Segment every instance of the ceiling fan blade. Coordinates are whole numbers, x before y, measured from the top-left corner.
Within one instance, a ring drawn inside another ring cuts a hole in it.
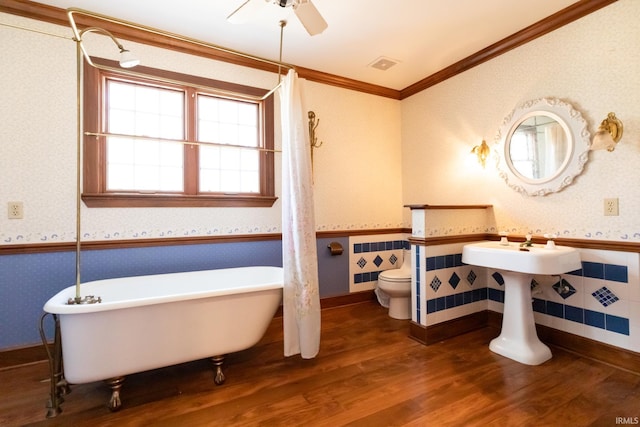
[[[328,26],[328,25],[315,6],[311,2],[310,0],[301,0],[294,5],[294,10],[296,15],[304,27],[311,36],[322,33]]]
[[[262,9],[268,2],[264,0],[247,0],[239,7],[227,17],[227,21],[236,24],[240,24],[248,22],[252,20],[257,17]]]

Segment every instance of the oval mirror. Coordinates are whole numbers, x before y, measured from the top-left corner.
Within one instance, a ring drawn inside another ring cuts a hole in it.
[[[500,175],[512,189],[530,196],[539,196],[559,191],[571,183],[575,177],[581,173],[588,158],[590,135],[587,129],[587,124],[580,113],[567,103],[555,98],[542,98],[526,102],[515,109],[510,115],[505,118],[496,138],[498,146],[494,151],[498,156],[498,168]]]

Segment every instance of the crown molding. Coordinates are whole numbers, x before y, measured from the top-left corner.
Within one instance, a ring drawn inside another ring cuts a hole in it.
[[[580,0],[574,4],[441,70],[401,90],[396,90],[314,70],[296,66],[299,76],[311,81],[398,100],[402,100],[433,86],[559,28],[613,3],[618,0]],[[78,17],[78,23],[83,26],[93,26],[99,23],[101,27],[111,32],[117,37],[162,48],[196,55],[212,59],[271,72],[279,72],[276,66],[229,53],[212,51],[205,47],[196,46],[159,35],[124,27],[111,23],[85,17]],[[26,0],[0,0],[0,11],[64,26],[68,25],[66,10]]]

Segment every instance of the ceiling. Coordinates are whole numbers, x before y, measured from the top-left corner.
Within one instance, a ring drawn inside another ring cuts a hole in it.
[[[316,7],[328,23],[328,27],[321,35],[309,36],[297,19],[291,8],[282,8],[275,4],[267,5],[258,19],[244,24],[231,24],[225,19],[246,0],[135,0],[39,0],[37,2],[61,8],[76,7],[175,33],[260,57],[277,60],[279,55],[280,30],[279,21],[285,20],[282,60],[291,64],[396,90],[401,90],[507,37],[579,1],[576,0],[407,0],[312,0]],[[373,69],[370,64],[382,57],[398,63],[387,70]]]

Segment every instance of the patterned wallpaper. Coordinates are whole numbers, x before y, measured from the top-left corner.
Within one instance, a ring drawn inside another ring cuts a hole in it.
[[[640,160],[640,75],[637,71],[640,66],[640,28],[633,17],[640,16],[640,1],[620,0],[592,14],[402,101],[404,200],[413,203],[446,204],[493,203],[497,230],[518,234],[532,232],[536,234],[553,233],[572,238],[640,242],[640,186],[636,185]],[[591,152],[583,173],[561,192],[541,197],[526,197],[510,189],[498,175],[494,165],[488,163],[486,169],[468,167],[466,160],[472,147],[484,139],[496,150],[492,143],[503,120],[517,106],[525,101],[542,97],[556,97],[568,102],[581,112],[592,133],[608,112],[613,111],[624,122],[624,135],[614,152],[601,151]],[[604,198],[619,198],[620,216],[604,216]],[[452,219],[451,227],[461,226]],[[405,222],[409,221],[409,214],[405,213]]]
[[[586,17],[400,102],[307,81],[306,103],[321,121],[317,131],[323,146],[315,151],[316,221],[319,231],[411,227],[410,212],[403,204],[494,204],[494,229],[515,234],[553,232],[565,237],[605,240],[640,241],[640,187],[635,185],[640,157],[640,104],[634,94],[640,93],[640,54],[636,41],[640,39],[640,29],[633,18],[640,15],[640,1],[621,0]],[[3,54],[8,58],[0,84],[0,97],[11,100],[0,105],[4,125],[0,129],[0,207],[11,201],[23,201],[26,218],[12,221],[0,214],[0,245],[33,242],[73,241],[75,237],[75,49],[72,41],[0,26],[0,38],[16,42],[6,44]],[[580,110],[592,129],[612,110],[625,124],[623,139],[614,152],[591,152],[584,173],[562,192],[542,197],[527,198],[509,189],[490,163],[485,170],[467,165],[469,149],[484,139],[491,143],[504,117],[525,100],[548,96],[562,98]],[[271,208],[127,209],[82,209],[82,237],[86,240],[130,239],[150,237],[275,233],[280,231],[280,202]],[[275,75],[131,43],[145,64],[271,88]],[[3,21],[70,37],[70,29],[1,13]],[[463,234],[476,226],[463,219],[450,216],[442,226],[424,231],[430,235]],[[603,214],[603,198],[618,197],[621,215],[607,218]],[[98,36],[90,41],[97,56],[112,57],[113,47]],[[598,55],[619,60],[606,60],[593,66]]]
[[[1,40],[12,40],[3,51],[6,61],[0,81],[0,97],[12,100],[0,104],[3,125],[0,129],[0,207],[9,201],[22,201],[24,206],[24,220],[8,220],[6,215],[0,215],[0,245],[40,242],[75,241],[75,154],[76,134],[75,45],[71,40],[0,26]],[[314,172],[316,196],[316,222],[319,231],[395,228],[403,226],[402,211],[400,133],[400,105],[398,101],[306,81],[306,102],[309,110],[314,110],[320,122],[316,133],[323,146],[314,152]],[[82,207],[82,240],[101,240],[266,233],[279,233],[281,229],[281,205],[278,200],[272,208],[232,208],[90,209]],[[127,42],[127,47],[138,55],[144,65],[271,89],[278,80],[274,74]],[[71,29],[0,13],[3,22],[69,37]],[[113,44],[97,35],[92,35],[85,40],[93,55],[114,59]],[[276,196],[281,186],[280,174],[276,173]],[[279,126],[276,126],[276,146],[280,145]],[[279,106],[276,98],[276,123],[279,119]],[[280,157],[276,156],[276,171],[280,170]]]

